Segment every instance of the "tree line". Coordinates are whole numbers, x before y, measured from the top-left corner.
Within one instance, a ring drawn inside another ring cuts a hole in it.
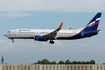
[[[95,61],[94,60],[86,61],[87,62],[83,61],[68,61],[70,60],[62,61],[62,60],[57,63],[56,61],[50,62],[49,60],[45,59],[41,60],[40,62],[40,60],[36,61],[38,62],[33,64],[95,64]]]

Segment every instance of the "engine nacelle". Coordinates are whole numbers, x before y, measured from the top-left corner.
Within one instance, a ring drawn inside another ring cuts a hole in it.
[[[38,36],[38,35],[34,37],[34,40],[41,41],[48,41],[42,37],[44,36]]]

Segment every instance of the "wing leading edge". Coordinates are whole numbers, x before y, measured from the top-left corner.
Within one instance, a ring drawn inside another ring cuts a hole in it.
[[[59,31],[60,30],[61,30],[63,23],[63,21],[58,28],[50,33],[43,36],[45,39],[50,39],[51,40],[55,39],[55,37]]]

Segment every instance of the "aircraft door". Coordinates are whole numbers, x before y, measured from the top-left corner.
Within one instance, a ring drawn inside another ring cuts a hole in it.
[[[16,35],[16,31],[12,31],[11,34],[12,35]]]
[[[13,35],[16,35],[16,31],[15,32],[14,30]]]

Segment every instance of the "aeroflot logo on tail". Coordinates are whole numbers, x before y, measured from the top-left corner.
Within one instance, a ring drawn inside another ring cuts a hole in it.
[[[87,25],[87,27],[94,26],[94,25],[99,23],[100,19],[101,18],[97,18],[94,22],[91,22],[91,23]]]

